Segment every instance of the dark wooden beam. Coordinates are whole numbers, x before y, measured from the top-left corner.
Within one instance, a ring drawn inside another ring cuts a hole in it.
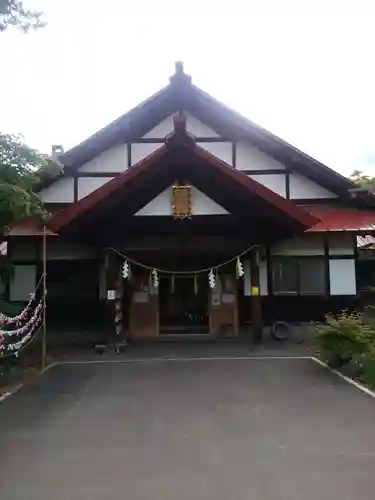
[[[131,168],[132,164],[132,143],[128,143],[127,146],[127,167],[130,168]]]
[[[252,322],[253,340],[255,345],[259,344],[262,340],[262,331],[263,327],[262,312],[262,308],[260,292],[259,267],[259,252],[257,248],[255,248],[249,253],[250,261],[251,284],[252,298],[251,296],[252,317]]]
[[[253,170],[248,169],[244,170],[241,170],[241,172],[246,174],[249,175],[283,175],[285,176],[288,171],[287,169],[267,169],[269,170],[261,169],[255,169]]]
[[[290,199],[290,171],[288,170],[286,170],[286,176],[285,180],[286,184],[286,198],[289,199]]]
[[[73,180],[73,196],[74,202],[77,202],[78,200],[78,182],[77,171],[74,175]]]
[[[110,342],[115,340],[116,335],[115,326],[115,297],[113,294],[117,287],[117,282],[119,275],[119,258],[114,251],[107,250],[105,253],[105,265],[106,287],[107,296],[106,299],[106,316],[105,320],[106,330],[106,339],[102,339]]]
[[[329,234],[323,232],[324,257],[325,281],[325,294],[330,297],[330,281],[329,260]]]
[[[232,142],[232,164],[233,168],[237,169],[236,165],[237,161],[237,146],[236,142]]]
[[[216,137],[204,137],[196,136],[195,138],[195,142],[198,143],[203,143],[224,142],[232,142],[231,138],[218,136]],[[165,143],[165,137],[159,137],[155,138],[139,138],[133,141],[133,143],[139,143],[137,144],[148,143],[154,143],[161,144],[161,145]]]

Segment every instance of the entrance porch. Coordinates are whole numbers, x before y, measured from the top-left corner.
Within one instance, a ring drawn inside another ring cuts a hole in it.
[[[87,196],[52,217],[48,225],[51,230],[69,240],[80,241],[94,249],[103,266],[103,282],[106,317],[106,332],[131,338],[154,338],[176,331],[188,333],[193,331],[218,336],[238,336],[241,322],[241,301],[245,309],[244,296],[250,297],[250,318],[255,336],[260,338],[262,323],[260,288],[260,264],[266,261],[265,249],[280,241],[300,234],[318,222],[316,218],[201,148],[186,131],[183,116],[178,116],[175,123],[175,132],[166,136],[164,145],[132,167],[117,176]],[[131,266],[131,273],[121,271],[124,266]],[[245,262],[248,270],[243,278]]]

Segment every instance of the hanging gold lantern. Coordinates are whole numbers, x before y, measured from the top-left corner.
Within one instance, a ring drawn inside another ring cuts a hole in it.
[[[191,218],[192,214],[191,193],[191,185],[173,185],[172,188],[172,214],[175,219],[180,219]]]

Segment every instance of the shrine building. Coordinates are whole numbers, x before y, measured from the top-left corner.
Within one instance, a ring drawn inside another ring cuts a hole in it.
[[[40,194],[50,215],[46,230],[31,221],[12,226],[9,236],[9,252],[14,265],[14,278],[9,287],[8,297],[11,302],[27,302],[43,269],[43,230],[46,231],[47,311],[48,329],[79,332],[94,330],[109,338],[118,335],[127,339],[159,339],[177,335],[198,335],[216,338],[239,336],[252,329],[260,338],[262,326],[280,320],[295,322],[319,319],[327,312],[358,305],[362,295],[359,279],[357,237],[375,234],[375,196],[356,191],[352,182],[229,108],[194,85],[180,63],[176,63],[175,71],[167,86],[69,151],[60,151],[59,160],[64,166],[63,174],[40,185]]]

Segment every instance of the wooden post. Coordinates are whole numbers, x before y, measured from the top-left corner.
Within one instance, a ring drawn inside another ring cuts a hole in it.
[[[105,323],[105,339],[102,341],[114,341],[116,337],[115,324],[115,314],[116,292],[117,282],[119,270],[119,264],[117,256],[113,251],[107,249],[105,256],[105,265],[106,287],[106,300]]]
[[[43,231],[43,248],[42,253],[43,253],[42,257],[43,263],[42,261],[43,277],[43,331],[42,338],[41,367],[42,371],[46,369],[47,363],[47,328],[46,321],[47,317],[46,312],[46,301],[47,287],[46,283],[47,263],[47,252],[46,243],[47,239],[46,232],[46,226],[44,226]]]
[[[251,297],[252,319],[252,326],[253,338],[254,344],[259,344],[262,340],[262,331],[263,327],[262,314],[262,310],[260,292],[259,269],[259,256],[258,249],[256,248],[250,252],[250,263],[251,285]]]

